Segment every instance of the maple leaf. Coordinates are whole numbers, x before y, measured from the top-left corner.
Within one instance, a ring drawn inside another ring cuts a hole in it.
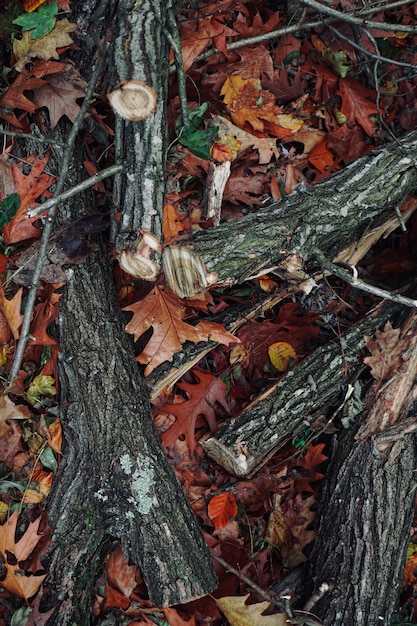
[[[80,89],[76,88],[61,75],[54,75],[47,78],[47,83],[35,91],[33,99],[38,108],[43,107],[48,108],[51,126],[53,130],[61,117],[65,115],[73,122],[74,122],[79,112],[80,108],[76,101],[79,98],[84,97],[84,92]]]
[[[19,515],[17,509],[9,518],[6,523],[0,526],[0,552],[3,557],[4,566],[6,569],[6,576],[2,581],[2,586],[12,594],[27,600],[35,595],[47,574],[40,575],[36,575],[29,570],[23,571],[20,567],[20,563],[28,559],[42,537],[42,534],[37,534],[41,520],[41,515],[34,521],[30,523],[22,537],[17,542],[15,541],[16,527]]]
[[[339,79],[339,93],[342,99],[341,112],[351,121],[355,120],[363,129],[368,136],[372,136],[376,133],[378,126],[370,119],[370,115],[378,115],[378,110],[375,102],[377,97],[376,91],[365,87],[355,80],[350,78]]]
[[[271,603],[267,601],[249,605],[246,604],[249,594],[245,596],[232,596],[215,599],[217,605],[230,623],[234,626],[288,626],[287,613],[282,613],[265,616],[261,614],[271,607]]]
[[[42,159],[36,156],[27,157],[25,161],[33,163],[31,171],[28,175],[23,174],[17,164],[12,164],[13,174],[15,185],[15,191],[19,194],[20,200],[20,205],[14,217],[2,230],[4,238],[5,244],[17,243],[23,240],[31,238],[37,238],[41,235],[38,226],[34,224],[39,220],[39,215],[34,217],[28,218],[27,213],[27,208],[39,206],[34,200],[44,193],[50,185],[54,182],[55,178],[43,172],[49,158],[49,153]]]
[[[59,59],[59,55],[56,49],[67,47],[73,43],[72,39],[69,33],[73,32],[77,29],[77,25],[69,22],[65,19],[58,22],[52,31],[38,39],[31,38],[31,31],[24,32],[21,40],[14,39],[13,46],[13,52],[18,61],[13,68],[17,71],[22,72],[29,59],[35,57],[46,60],[53,59]]]
[[[229,333],[219,324],[206,322],[201,326],[193,326],[182,320],[185,315],[185,308],[180,301],[169,288],[162,286],[155,286],[149,294],[142,300],[127,306],[123,310],[133,312],[133,317],[126,327],[126,332],[134,336],[135,341],[147,330],[152,326],[153,334],[145,348],[138,358],[139,363],[146,364],[145,375],[149,374],[152,370],[166,360],[171,361],[173,354],[181,349],[181,344],[186,341],[191,341],[195,343],[208,340],[215,333],[216,341],[222,340],[222,343],[238,342],[234,336]]]
[[[368,336],[365,336],[365,342],[366,346],[372,355],[364,358],[364,363],[370,367],[372,376],[378,381],[382,382],[392,376],[396,370],[400,367],[403,361],[402,353],[407,347],[407,338],[400,339],[401,328],[394,329],[389,320],[382,331],[378,330],[375,332],[376,340]]]
[[[173,414],[177,419],[174,423],[167,431],[162,434],[162,440],[165,446],[173,449],[178,438],[185,435],[191,454],[195,451],[196,445],[194,433],[196,421],[199,416],[203,415],[207,421],[211,432],[215,432],[217,428],[215,408],[216,403],[219,403],[228,414],[229,410],[225,398],[227,387],[221,379],[200,370],[193,369],[192,372],[199,382],[195,384],[184,382],[178,383],[178,388],[187,394],[188,399],[184,402],[177,404],[166,405],[162,408],[164,412]]]

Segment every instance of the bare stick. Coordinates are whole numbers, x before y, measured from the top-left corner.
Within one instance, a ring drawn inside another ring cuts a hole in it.
[[[414,69],[415,65],[394,60],[394,59],[387,58],[375,53],[373,53],[358,44],[342,34],[339,30],[329,25],[329,29],[340,39],[346,42],[351,46],[356,49],[360,51],[365,55],[382,62],[395,65]],[[366,32],[367,37],[371,40],[374,46],[376,42],[370,33]]]
[[[3,126],[0,126],[0,134],[4,135],[18,138],[29,139],[33,141],[37,141],[43,143],[48,143],[56,145],[61,145],[56,140],[44,137],[37,137],[31,134],[23,133],[16,131],[10,131],[6,130]]]
[[[343,270],[340,266],[326,261],[321,262],[321,267],[356,288],[360,290],[397,303],[413,308],[417,308],[417,300],[403,296],[399,294],[391,292],[365,282],[357,277],[357,271],[355,267],[349,266],[352,272],[352,275]]]
[[[47,255],[48,242],[52,231],[54,218],[56,211],[56,202],[48,211],[43,231],[36,265],[34,271],[31,285],[26,302],[20,338],[16,348],[10,372],[8,383],[10,385],[17,376],[20,370],[26,346],[30,338],[30,325],[34,307],[38,285],[45,260]],[[94,93],[94,89],[104,65],[106,55],[102,53],[97,62],[93,70],[91,80],[86,92],[84,100],[76,119],[69,134],[67,143],[63,155],[61,173],[56,184],[54,194],[55,198],[61,194],[68,172],[69,164],[75,141]]]
[[[122,165],[115,164],[97,173],[66,191],[52,198],[35,208],[28,210],[27,215],[28,218],[32,218],[57,205],[62,202],[67,200],[91,187],[109,177],[120,173],[123,169]]]
[[[400,32],[417,33],[417,27],[400,24],[393,24],[382,22],[375,22],[360,18],[350,14],[341,12],[328,6],[322,4],[316,0],[301,0],[301,3],[310,7],[335,19],[366,28],[373,28],[390,32]]]

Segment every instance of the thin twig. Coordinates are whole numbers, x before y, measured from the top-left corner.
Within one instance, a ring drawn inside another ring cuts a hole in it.
[[[190,122],[188,104],[186,92],[186,79],[182,54],[180,37],[177,22],[173,13],[173,9],[172,8],[167,11],[167,18],[169,30],[166,31],[165,34],[170,44],[173,51],[177,73],[178,94],[179,96],[181,110],[182,124],[184,128],[188,128],[190,126]]]
[[[44,143],[48,143],[53,144],[57,146],[61,146],[63,145],[53,139],[44,137],[36,137],[35,135],[23,133],[15,131],[10,131],[6,130],[3,126],[0,126],[0,134],[17,138],[29,139],[33,141]]]
[[[92,176],[60,194],[48,200],[37,207],[32,209],[28,209],[27,214],[27,218],[32,218],[57,205],[84,191],[105,179],[111,176],[121,173],[123,169],[122,165],[115,164],[101,171],[96,173]]]
[[[239,579],[245,582],[252,590],[256,592],[267,601],[271,603],[279,609],[283,609],[283,602],[279,600],[270,594],[255,583],[242,573],[228,563],[222,558],[216,555],[211,554],[211,558],[218,562],[228,572],[232,573]]]
[[[399,66],[415,69],[415,65],[408,63],[398,61],[388,58],[382,56],[378,54],[371,52],[350,39],[341,33],[339,30],[332,26],[327,27],[340,39],[346,42],[354,48],[360,51],[367,56],[382,62]],[[366,32],[367,37],[374,43],[374,39],[370,33]]]
[[[357,270],[352,266],[348,266],[351,268],[352,274],[345,271],[338,265],[329,262],[324,260],[320,261],[322,269],[326,270],[359,290],[372,294],[378,297],[392,301],[413,308],[417,308],[417,300],[403,296],[399,294],[391,292],[365,282],[357,277]],[[321,255],[317,254],[317,258]]]
[[[28,293],[20,337],[15,352],[8,381],[10,385],[17,376],[20,370],[26,346],[30,338],[30,325],[35,303],[37,290],[43,266],[47,255],[48,242],[52,231],[54,219],[56,211],[56,204],[49,209],[45,222],[41,240],[37,262],[34,271],[31,286]],[[63,154],[61,168],[61,172],[55,187],[54,196],[56,197],[61,194],[68,172],[74,144],[93,96],[96,83],[103,69],[106,56],[103,52],[99,58],[93,70],[90,83],[87,89],[83,103],[71,129]]]
[[[390,32],[406,32],[412,34],[417,34],[417,27],[400,24],[396,24],[381,22],[375,22],[364,19],[342,12],[320,3],[316,0],[300,0],[302,4],[311,7],[319,12],[338,20],[366,28],[373,28]]]
[[[308,30],[335,22],[343,19],[345,15],[352,17],[348,14],[337,12],[337,17],[330,17],[326,20],[317,20],[303,23],[303,17],[295,24],[283,27],[279,29],[251,37],[242,39],[227,44],[227,50],[231,51],[239,48],[277,39],[282,36],[303,30]],[[415,0],[398,0],[386,5],[380,5],[365,9],[359,12],[361,16],[365,16],[374,14],[382,10],[386,10],[413,3]],[[214,48],[210,48],[195,58],[193,62],[194,63],[204,60],[218,53],[218,49]],[[358,18],[354,18],[359,21],[359,25],[369,27],[374,23]],[[396,24],[386,24],[391,32],[396,32],[400,30]],[[170,73],[175,73],[176,69],[175,65],[170,66]],[[378,28],[381,23],[376,23]],[[319,8],[324,8],[322,4]]]

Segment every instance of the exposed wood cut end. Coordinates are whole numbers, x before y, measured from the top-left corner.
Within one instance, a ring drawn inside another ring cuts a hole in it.
[[[136,80],[131,80],[120,83],[108,96],[109,101],[114,111],[122,118],[131,121],[142,121],[149,117],[156,109],[157,99],[157,94],[154,89],[142,81]]]
[[[159,240],[153,235],[146,231],[140,230],[138,243],[135,248],[123,250],[119,255],[119,263],[124,271],[133,276],[151,282],[155,281],[159,273],[160,269],[158,264],[151,256],[155,253],[161,253],[161,246]]]

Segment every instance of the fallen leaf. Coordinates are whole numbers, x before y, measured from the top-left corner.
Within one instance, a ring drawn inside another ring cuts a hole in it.
[[[296,353],[292,345],[286,342],[275,342],[268,347],[268,354],[272,364],[278,372],[283,372],[287,371],[292,367],[296,361],[297,357]]]
[[[107,561],[106,566],[108,581],[112,586],[128,598],[137,584],[135,576],[138,568],[134,565],[129,565],[128,560],[124,555],[120,544],[110,555]]]
[[[47,574],[38,575],[28,570],[23,571],[20,567],[20,562],[26,561],[30,556],[32,552],[42,538],[42,534],[37,534],[41,520],[41,516],[29,524],[26,530],[19,541],[15,542],[16,528],[19,515],[17,509],[0,528],[0,552],[3,557],[4,566],[6,570],[6,576],[1,583],[4,588],[12,594],[28,600],[35,595]]]
[[[7,420],[15,420],[30,419],[34,416],[26,405],[15,405],[8,395],[0,395],[0,436],[5,437],[7,434],[9,427],[7,424]]]
[[[184,402],[177,404],[171,404],[163,406],[163,412],[175,415],[176,420],[172,426],[165,432],[161,436],[163,443],[166,447],[173,449],[178,438],[185,435],[191,454],[193,453],[196,447],[195,435],[194,434],[196,421],[199,415],[203,415],[207,421],[210,428],[211,432],[216,432],[217,426],[215,408],[216,403],[222,406],[224,410],[228,413],[228,408],[225,398],[227,388],[221,379],[200,370],[193,369],[192,371],[198,382],[194,384],[183,382],[178,384],[179,389],[187,394],[188,399]]]
[[[215,599],[217,605],[225,616],[231,626],[288,626],[288,617],[286,613],[282,613],[265,616],[261,614],[271,607],[271,603],[267,601],[250,605],[245,604],[250,594],[242,597],[232,596]]]
[[[15,192],[18,193],[20,200],[20,205],[14,218],[2,229],[4,240],[7,245],[25,240],[31,238],[38,238],[40,235],[40,230],[36,224],[39,220],[39,215],[28,219],[27,212],[28,207],[37,207],[36,199],[44,194],[51,184],[55,181],[54,177],[44,173],[44,169],[48,163],[49,153],[42,159],[34,155],[26,157],[26,162],[32,163],[32,167],[30,172],[26,176],[16,164],[12,165],[15,184]]]
[[[202,327],[190,325],[182,320],[185,315],[185,308],[180,300],[169,288],[162,286],[155,286],[149,294],[142,300],[127,306],[123,310],[133,312],[133,317],[126,327],[126,332],[134,336],[135,341],[147,330],[152,327],[153,333],[149,341],[138,358],[139,363],[146,364],[145,377],[156,367],[164,361],[171,361],[174,353],[180,351],[182,342],[189,341],[196,343],[200,341],[207,341],[209,336],[223,337],[222,342],[230,343],[237,340],[220,325],[210,324],[209,328],[206,322]]]
[[[17,109],[30,112],[32,113],[36,111],[36,105],[26,97],[24,92],[34,90],[44,85],[46,81],[43,79],[33,77],[31,73],[23,73],[18,75],[9,88],[8,88],[0,99],[0,106],[6,107],[12,109]]]
[[[400,339],[401,328],[394,329],[389,320],[382,331],[377,330],[375,334],[376,339],[366,336],[365,341],[366,346],[372,355],[364,358],[364,363],[370,367],[372,376],[378,381],[382,382],[392,376],[403,362],[402,353],[407,348],[407,342],[406,338]]]
[[[224,527],[229,523],[231,519],[237,515],[238,509],[235,497],[232,492],[225,492],[212,497],[208,505],[208,515],[217,530]]]
[[[376,123],[370,119],[370,115],[378,115],[378,109],[375,103],[377,97],[375,90],[364,87],[359,81],[349,78],[341,78],[339,81],[339,93],[342,99],[341,111],[347,117],[349,121],[355,121],[361,126],[368,136],[372,136],[377,133],[378,127]]]
[[[19,330],[23,321],[23,315],[21,312],[21,306],[23,290],[21,287],[10,300],[6,299],[2,285],[0,285],[0,306],[14,339],[18,339],[20,335],[20,331]]]
[[[13,52],[18,61],[13,68],[21,73],[30,58],[37,57],[44,60],[55,59],[59,59],[59,55],[56,49],[66,47],[72,44],[72,39],[69,33],[73,32],[77,29],[77,25],[70,23],[65,19],[58,22],[53,30],[42,37],[38,39],[33,39],[31,35],[31,31],[24,32],[21,40],[15,38],[13,44]]]
[[[51,129],[54,129],[61,117],[66,115],[70,121],[74,122],[79,112],[80,108],[76,100],[85,96],[83,91],[75,87],[61,75],[54,75],[49,77],[44,85],[35,91],[33,99],[38,108],[45,107],[48,109],[51,125]]]

